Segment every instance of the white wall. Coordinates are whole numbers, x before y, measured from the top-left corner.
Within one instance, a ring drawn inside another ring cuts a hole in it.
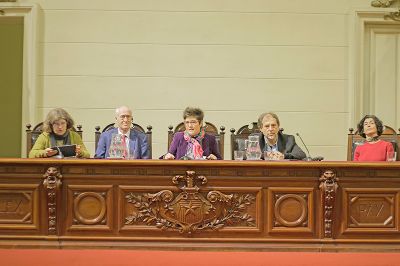
[[[63,107],[70,112],[78,123],[83,125],[85,145],[94,154],[94,126],[99,125],[103,126],[113,121],[114,108],[122,104],[132,106],[135,121],[145,126],[149,124],[153,125],[153,158],[166,152],[168,124],[175,125],[182,120],[181,112],[187,105],[202,107],[206,114],[206,120],[226,127],[225,159],[229,159],[229,128],[236,128],[256,120],[259,114],[265,111],[274,111],[280,116],[281,124],[286,133],[301,133],[312,155],[323,155],[328,160],[346,160],[346,136],[349,125],[348,77],[349,69],[349,11],[355,7],[369,7],[369,1],[327,0],[293,0],[287,1],[265,0],[202,0],[198,1],[178,0],[148,0],[144,1],[126,0],[114,1],[96,0],[90,1],[74,0],[30,1],[26,0],[21,2],[38,3],[43,10],[42,70],[40,74],[43,86],[38,93],[41,97],[37,109],[42,119],[50,108]]]

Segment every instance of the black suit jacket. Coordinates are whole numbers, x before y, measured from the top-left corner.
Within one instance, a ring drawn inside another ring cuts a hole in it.
[[[284,154],[284,159],[294,159],[301,160],[307,157],[306,156],[306,155],[302,150],[296,143],[295,140],[295,136],[291,135],[284,134],[280,132],[278,134],[278,151]],[[266,145],[264,136],[261,132],[260,137],[260,146],[262,152],[266,151]]]

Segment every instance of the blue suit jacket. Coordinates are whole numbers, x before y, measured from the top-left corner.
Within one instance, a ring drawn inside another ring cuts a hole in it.
[[[149,159],[149,146],[147,140],[147,138],[145,134],[134,129],[131,129],[129,139],[130,139],[129,144],[130,151],[134,151],[134,155],[136,159]],[[100,137],[95,155],[95,158],[109,158],[109,150],[111,142],[112,136],[114,134],[118,134],[118,128],[114,128],[102,133]]]

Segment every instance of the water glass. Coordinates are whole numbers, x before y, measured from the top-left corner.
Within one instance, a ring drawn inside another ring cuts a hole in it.
[[[128,148],[128,155],[127,159],[132,160],[137,159],[137,154],[136,156],[135,150],[129,147]]]
[[[245,151],[241,151],[235,150],[234,153],[234,160],[243,160],[244,158]]]
[[[398,154],[394,151],[387,151],[386,157],[386,161],[392,162],[396,161],[397,155]]]
[[[246,150],[245,139],[237,139],[236,142],[237,140],[237,145],[238,151],[244,151]]]

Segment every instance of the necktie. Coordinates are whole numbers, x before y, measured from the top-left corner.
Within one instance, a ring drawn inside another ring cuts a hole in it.
[[[126,135],[122,135],[122,140],[123,150],[123,154],[122,154],[125,159],[128,157],[128,153],[126,140],[127,136]]]

